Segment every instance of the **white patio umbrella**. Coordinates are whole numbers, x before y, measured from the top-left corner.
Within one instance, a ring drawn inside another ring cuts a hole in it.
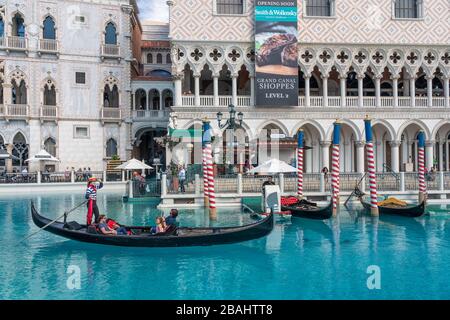
[[[285,162],[277,159],[270,159],[264,163],[250,170],[248,173],[274,174],[279,173],[287,173],[296,172],[297,170],[295,167],[291,166]]]
[[[134,158],[116,167],[116,169],[127,170],[143,170],[152,169],[154,168],[150,166]]]
[[[32,157],[24,161],[27,162],[59,162],[61,161],[50,154],[45,150],[42,149]]]
[[[19,158],[13,155],[9,154],[6,150],[2,149],[0,149],[0,159],[2,160],[11,159],[15,160],[19,160]]]

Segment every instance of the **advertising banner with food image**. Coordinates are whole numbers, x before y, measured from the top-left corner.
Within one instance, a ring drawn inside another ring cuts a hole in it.
[[[297,25],[297,0],[279,0],[275,1],[261,0],[255,0],[255,17],[256,21],[255,26],[256,30],[255,39],[256,63],[256,84],[255,93],[257,106],[298,106],[298,61],[297,38],[298,34]]]

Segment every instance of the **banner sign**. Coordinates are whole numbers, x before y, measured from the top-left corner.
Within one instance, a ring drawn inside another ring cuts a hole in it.
[[[298,34],[297,25],[297,0],[278,0],[274,1],[264,0],[255,0],[255,26],[256,78],[255,88],[256,106],[298,106],[298,62],[297,39]]]

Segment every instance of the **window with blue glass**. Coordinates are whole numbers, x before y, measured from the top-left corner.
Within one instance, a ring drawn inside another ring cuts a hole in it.
[[[117,43],[117,36],[116,29],[115,25],[111,22],[109,22],[106,27],[105,32],[105,44],[114,45],[118,44]]]
[[[52,17],[48,16],[49,17],[46,17],[43,23],[43,37],[44,39],[55,40],[56,38],[56,34],[55,23]]]
[[[18,13],[13,17],[12,31],[12,35],[18,37],[25,37],[25,26],[23,17]]]
[[[4,23],[3,18],[0,17],[0,37],[3,37],[4,35]]]

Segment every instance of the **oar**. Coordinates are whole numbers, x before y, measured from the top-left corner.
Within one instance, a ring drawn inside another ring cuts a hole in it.
[[[75,207],[68,211],[64,212],[64,214],[58,217],[47,224],[35,232],[34,232],[19,242],[23,242],[33,236],[46,228],[52,224],[56,222],[60,219],[67,216],[69,214],[80,207],[81,206],[85,204],[89,200],[86,200],[79,204]]]

